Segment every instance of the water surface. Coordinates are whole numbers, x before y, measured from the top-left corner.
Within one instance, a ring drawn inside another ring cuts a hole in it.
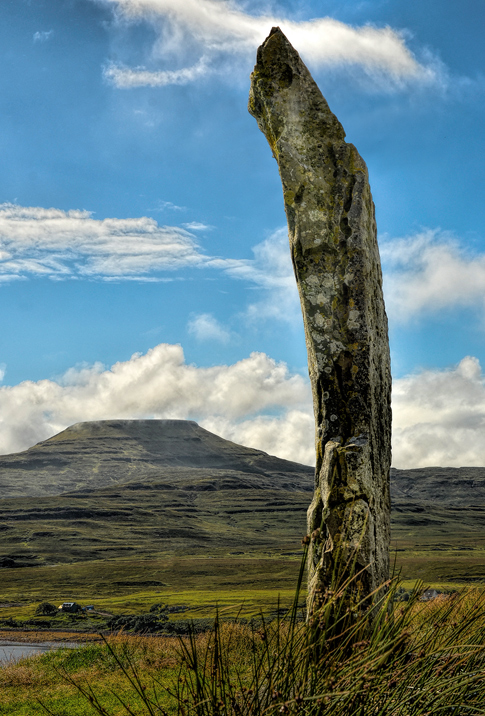
[[[41,654],[54,649],[65,648],[76,648],[78,644],[71,642],[51,642],[37,643],[0,641],[0,667],[6,663],[19,660],[20,658],[37,654]]]

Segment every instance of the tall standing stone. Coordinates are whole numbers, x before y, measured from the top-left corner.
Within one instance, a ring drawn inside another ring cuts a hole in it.
[[[279,166],[289,231],[291,253],[302,306],[316,426],[316,470],[314,498],[308,511],[308,525],[311,536],[309,571],[309,606],[312,611],[318,603],[320,592],[330,586],[351,555],[356,556],[356,571],[363,570],[356,581],[361,595],[369,594],[389,577],[390,504],[389,483],[391,449],[390,362],[387,327],[374,210],[366,165],[353,145],[345,141],[345,133],[295,49],[278,27],[273,29],[257,52],[257,63],[251,76],[249,109],[269,143]]]

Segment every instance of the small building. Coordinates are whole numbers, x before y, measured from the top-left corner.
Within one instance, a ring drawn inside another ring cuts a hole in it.
[[[80,605],[75,602],[63,602],[58,608],[60,611],[68,613],[77,613],[82,611],[82,607]]]
[[[435,589],[429,589],[424,591],[420,598],[420,601],[431,601],[437,598],[441,593],[441,592]]]

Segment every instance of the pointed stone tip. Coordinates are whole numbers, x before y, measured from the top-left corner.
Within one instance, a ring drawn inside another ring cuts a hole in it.
[[[256,68],[262,69],[263,66],[278,64],[283,61],[295,66],[301,62],[299,55],[279,26],[271,27],[269,35],[259,47],[257,51],[257,61]]]
[[[284,115],[291,110],[286,106],[290,87],[293,98],[298,96],[301,105],[311,106],[313,114],[318,106],[318,115],[325,126],[325,134],[341,141],[345,139],[345,132],[336,118],[331,112],[326,101],[297,51],[279,27],[275,25],[257,51],[256,65],[251,75],[251,83],[248,106],[249,113],[256,119],[261,130],[268,139],[274,155],[276,156],[276,143],[280,133]],[[268,116],[272,114],[272,120],[268,123]],[[283,103],[275,102],[278,97]],[[296,124],[300,121],[295,118]],[[326,117],[324,123],[322,117]],[[321,127],[317,131],[323,131]]]
[[[279,26],[275,26],[273,27],[272,27],[270,32],[268,36],[268,38],[275,34],[280,33],[282,36],[283,34]]]
[[[291,48],[296,54],[296,52],[286,36],[283,32],[279,26],[273,26],[269,34],[260,47],[263,48],[266,46],[269,41],[271,41],[271,44],[278,43],[284,46]]]

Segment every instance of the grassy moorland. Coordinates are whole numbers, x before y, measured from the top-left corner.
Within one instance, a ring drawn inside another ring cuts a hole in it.
[[[162,603],[176,609],[170,616],[170,622],[191,619],[213,619],[217,608],[229,617],[240,613],[248,619],[262,610],[269,614],[274,610],[278,594],[283,606],[291,603],[300,559],[256,559],[229,558],[223,559],[180,558],[169,560],[124,561],[81,563],[49,568],[44,567],[4,570],[8,576],[1,591],[7,598],[0,612],[2,620],[14,620],[16,624],[9,627],[5,621],[0,637],[21,627],[36,630],[38,624],[46,625],[46,617],[34,615],[39,602],[59,603],[68,597],[83,604],[92,604],[98,614],[85,616],[65,615],[47,619],[50,629],[97,630],[105,630],[105,614],[145,614],[154,604]]]
[[[165,539],[156,544],[150,533],[150,524],[156,531],[158,518],[164,525],[171,524],[160,517],[161,505],[150,514],[147,502],[133,501],[132,513],[145,512],[145,539],[125,521],[96,521],[85,527],[57,522],[43,525],[52,535],[47,539],[46,560],[41,566],[1,569],[0,604],[0,629],[8,627],[4,620],[13,619],[18,626],[35,630],[37,621],[51,629],[95,630],[104,628],[103,618],[69,618],[49,620],[34,615],[39,602],[75,601],[93,605],[98,612],[113,614],[145,614],[153,604],[163,602],[173,607],[184,606],[185,610],[170,616],[170,620],[212,618],[216,607],[228,610],[228,614],[235,615],[241,606],[248,618],[261,609],[270,613],[279,594],[285,606],[290,600],[298,570],[308,493],[292,493],[275,506],[262,494],[247,490],[240,497],[235,490],[230,499],[219,492],[211,495],[203,510],[199,501],[195,503],[201,514],[192,513],[191,528],[196,535],[200,522],[207,535],[214,524],[211,540],[170,542]],[[435,587],[452,590],[473,582],[480,584],[485,578],[485,550],[481,511],[431,507],[423,514],[401,508],[392,515],[394,557],[408,589],[416,578]],[[106,559],[100,558],[63,562],[67,557],[74,560],[69,540],[61,538],[65,531],[77,532],[79,550],[84,543],[79,536],[82,529],[97,534],[98,545],[110,543],[116,533],[138,547],[136,555]],[[41,551],[40,538],[23,543],[25,549]],[[31,534],[45,531],[32,521],[28,525]],[[150,497],[150,489],[141,491],[147,501]],[[12,530],[21,530],[17,521]],[[171,496],[172,506],[177,498]]]
[[[260,489],[253,484],[246,486],[237,477],[228,488],[213,486],[214,480],[194,476],[178,489],[168,489],[164,483],[136,483],[97,490],[91,493],[76,493],[40,498],[13,498],[1,500],[2,522],[0,533],[0,555],[12,560],[15,566],[23,569],[33,566],[55,565],[83,562],[169,558],[179,556],[272,556],[299,550],[301,538],[306,529],[306,510],[311,499],[310,492]]]
[[[147,638],[122,635],[111,637],[103,644],[88,644],[74,651],[62,650],[23,660],[0,669],[0,712],[7,715],[32,716],[49,713],[57,716],[99,714],[103,716],[144,715],[244,716],[266,714],[304,714],[310,716],[363,716],[369,714],[403,716],[472,714],[485,713],[485,593],[475,589],[427,603],[419,602],[415,593],[407,603],[394,603],[395,587],[391,587],[371,613],[341,608],[348,603],[344,588],[328,594],[316,620],[308,626],[295,620],[296,611],[285,621],[274,620],[255,628],[235,623],[221,622],[210,632],[180,639],[161,637]]]
[[[199,627],[208,625],[219,610],[221,628],[189,637],[114,635],[105,643],[88,642],[76,651],[61,650],[0,668],[0,713],[15,716],[103,714],[107,716],[168,714],[206,716],[242,716],[284,713],[344,716],[485,713],[485,594],[478,588],[423,604],[413,597],[407,602],[391,601],[403,592],[391,591],[372,622],[358,610],[334,620],[343,602],[337,590],[328,594],[319,622],[319,634],[288,616],[278,622],[293,602],[312,481],[311,470],[207,436],[194,425],[169,427],[181,434],[147,438],[144,426],[102,424],[81,429],[4,460],[2,477],[12,496],[0,500],[0,637],[41,639],[43,634],[63,640],[109,629],[110,616],[147,616],[163,604],[163,630],[183,633],[190,619]],[[451,591],[485,580],[485,508],[476,498],[482,491],[481,474],[465,469],[451,477],[445,470],[393,474],[392,542],[396,569],[408,594],[416,580]],[[35,616],[40,602],[73,601],[95,606],[94,614]],[[56,492],[60,484],[72,491]],[[32,495],[22,496],[31,484]]]
[[[279,593],[284,603],[291,599],[301,552],[301,539],[306,531],[306,513],[313,487],[312,470],[224,440],[187,421],[106,421],[78,425],[22,453],[0,457],[1,520],[0,529],[0,629],[7,619],[34,630],[43,619],[34,615],[39,602],[59,603],[74,600],[106,614],[143,614],[156,602],[186,609],[175,613],[169,619],[212,618],[216,605],[235,615],[241,603],[249,616],[262,608],[270,613]],[[392,547],[395,551],[396,567],[408,588],[417,578],[430,585],[450,589],[485,580],[485,481],[482,468],[429,469],[392,472]],[[103,619],[92,617],[84,619],[52,619],[50,629],[102,629]]]
[[[170,507],[165,507],[162,501],[150,502],[151,489],[143,489],[141,499],[130,489],[131,515],[140,514],[139,527],[133,527],[137,519],[86,520],[87,525],[81,526],[60,520],[42,523],[13,521],[11,538],[19,540],[9,554],[19,554],[21,548],[45,555],[42,565],[1,569],[0,619],[35,620],[34,612],[39,602],[59,603],[72,600],[95,606],[96,610],[113,614],[144,613],[156,602],[188,607],[188,611],[170,618],[212,618],[216,606],[237,612],[240,603],[249,615],[274,604],[279,594],[285,603],[290,600],[298,571],[308,494],[297,492],[268,499],[268,492],[254,490],[232,491],[230,497],[222,491],[213,493],[199,492],[192,503],[190,539],[160,537],[158,543],[150,532],[163,529],[170,533],[170,512],[175,513],[173,523],[183,521],[183,494],[170,496]],[[392,515],[392,541],[396,566],[407,587],[416,579],[438,588],[451,589],[485,580],[485,544],[481,510],[429,507],[424,514],[401,505]],[[98,546],[110,544],[118,534],[137,554],[103,559],[99,552],[88,559],[91,541],[82,539],[83,532],[96,536]],[[88,629],[101,627],[100,623],[86,619],[64,624],[53,621],[50,628]],[[69,496],[46,499],[69,501]],[[30,541],[20,542],[22,528],[24,539],[30,535]],[[73,549],[71,542],[77,544],[80,554]],[[198,539],[203,532],[211,537]],[[45,513],[40,510],[42,522]]]

